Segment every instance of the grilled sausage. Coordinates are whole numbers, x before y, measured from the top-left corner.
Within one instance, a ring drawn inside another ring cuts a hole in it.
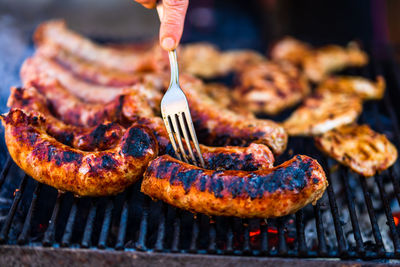
[[[153,111],[144,97],[134,89],[128,93],[120,95],[115,99],[105,104],[95,103],[88,103],[84,102],[72,94],[61,85],[56,79],[44,75],[35,80],[31,80],[27,85],[36,89],[45,96],[52,112],[63,121],[70,124],[85,127],[97,125],[105,121],[124,121],[125,116],[138,116],[139,114],[142,116],[149,117],[153,116]]]
[[[269,218],[278,217],[293,213],[310,203],[314,204],[323,194],[328,184],[324,171],[317,161],[307,156],[299,155],[274,168],[254,171],[231,170],[227,171],[202,169],[175,159],[168,155],[164,155],[151,162],[145,173],[141,187],[141,191],[153,198],[162,200],[171,205],[194,212],[203,213],[208,215],[225,216],[234,216],[246,218]]]
[[[236,114],[228,110],[221,108],[205,94],[201,93],[203,84],[200,80],[188,75],[181,75],[181,84],[188,97],[189,103],[196,129],[199,133],[200,141],[207,145],[215,146],[236,145],[247,145],[254,141],[265,144],[271,148],[275,154],[279,154],[286,148],[287,136],[282,127],[272,121],[264,120],[259,120],[245,116]],[[107,106],[95,104],[89,105],[86,103],[83,105],[79,104],[79,99],[73,96],[69,97],[67,92],[58,81],[44,75],[42,75],[36,79],[32,79],[29,84],[36,87],[40,90],[48,97],[50,102],[54,99],[56,111],[63,120],[69,123],[79,125],[93,125],[107,119],[114,122],[116,120],[111,118],[120,115],[129,118],[127,109],[137,110],[133,114],[141,114],[141,118],[149,118],[153,117],[150,111],[144,114],[143,108],[134,108],[137,107],[147,106],[140,99],[143,89],[139,89],[138,98],[132,97],[128,97],[121,98],[119,102],[111,102],[105,105]],[[151,125],[158,127],[158,122],[151,121]],[[60,98],[61,92],[65,97]],[[156,107],[155,100],[152,105]],[[121,114],[118,110],[123,109]]]
[[[93,84],[119,88],[133,85],[143,81],[148,76],[153,76],[152,73],[130,73],[108,68],[102,65],[85,60],[72,53],[65,50],[60,47],[49,43],[46,43],[39,46],[37,52],[35,53],[35,57],[47,58],[47,59],[57,63],[75,75]],[[153,83],[157,81],[153,79]]]
[[[18,166],[35,179],[63,191],[69,191],[81,196],[101,196],[117,194],[138,180],[142,175],[148,164],[158,153],[158,146],[153,133],[144,126],[134,125],[129,128],[114,148],[108,150],[95,152],[88,152],[74,149],[59,142],[46,133],[45,120],[42,116],[28,115],[18,109],[12,109],[7,116],[0,116],[5,128],[5,137],[7,146],[11,156]]]
[[[211,147],[200,144],[199,146],[206,166],[208,169],[217,170],[239,170],[252,171],[270,168],[272,168],[275,160],[274,155],[268,147],[262,144],[251,143],[248,147],[227,146],[225,147]],[[171,144],[169,144],[166,149],[166,154],[172,156],[176,156]],[[197,155],[196,149],[193,154]],[[185,154],[189,154],[187,150]]]
[[[37,46],[41,46],[49,44],[58,46],[69,53],[73,54],[86,61],[94,63],[96,65],[100,65],[110,69],[114,69],[118,71],[132,73],[142,71],[157,71],[164,68],[167,64],[168,60],[164,55],[166,54],[158,45],[147,51],[140,51],[140,53],[134,53],[110,47],[98,45],[78,34],[69,30],[66,26],[65,22],[60,20],[51,20],[43,23],[39,25],[34,34],[34,41]]]
[[[201,93],[202,89],[197,89],[198,86],[203,86],[202,82],[187,75],[181,75],[181,85],[187,97],[194,125],[199,139],[201,143],[212,146],[239,145],[247,145],[252,142],[262,143],[268,146],[276,154],[281,154],[286,147],[287,141],[287,135],[283,127],[272,121],[251,118],[233,112],[226,109],[222,109],[210,98],[205,94]]]
[[[33,88],[12,88],[8,103],[9,108],[18,108],[28,113],[40,115],[46,119],[45,127],[48,134],[63,144],[82,150],[89,151],[103,150],[111,148],[117,143],[125,132],[125,128],[115,122],[106,122],[93,127],[80,127],[66,124],[53,116],[47,107],[45,98],[41,95]],[[212,168],[216,168],[220,165],[227,166],[248,166],[243,168],[250,170],[261,166],[272,167],[274,160],[273,154],[266,146],[259,144],[252,144],[248,147],[208,147],[200,144],[206,163]],[[138,118],[135,123],[146,126],[151,129],[156,136],[159,144],[159,148],[161,154],[168,153],[174,156],[174,152],[170,144],[167,132],[161,118]]]
[[[69,91],[81,99],[83,99],[87,102],[107,103],[113,100],[120,95],[129,90],[129,88],[123,87],[113,87],[93,84],[78,78],[72,73],[63,67],[54,60],[42,56],[36,53],[33,57],[26,59],[21,68],[20,73],[21,79],[25,87],[28,87],[30,82],[38,79],[45,74],[50,77],[56,79]]]
[[[113,147],[120,139],[125,132],[125,128],[115,122],[105,122],[90,128],[76,126],[72,125],[68,125],[52,115],[46,104],[46,100],[35,88],[15,88],[11,88],[11,93],[7,103],[10,108],[17,108],[32,114],[41,115],[46,118],[46,132],[60,142],[64,144],[78,149],[87,151],[104,150]]]

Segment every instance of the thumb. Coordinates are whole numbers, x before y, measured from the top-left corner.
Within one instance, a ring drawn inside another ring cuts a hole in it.
[[[160,36],[160,42],[163,49],[167,50],[171,50],[176,49],[180,41],[182,35],[184,24],[185,17],[188,5],[188,0],[163,0],[163,14],[161,19]]]

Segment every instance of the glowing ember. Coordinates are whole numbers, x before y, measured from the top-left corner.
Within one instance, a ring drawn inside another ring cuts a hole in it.
[[[268,233],[270,233],[277,234],[278,232],[278,230],[274,228],[268,228]]]
[[[400,212],[395,212],[394,214],[393,212],[393,217],[395,225],[398,226],[400,222]]]
[[[20,189],[16,189],[13,194],[14,198],[16,194],[16,193],[20,191]]]
[[[259,230],[255,230],[257,231],[253,231],[249,233],[250,237],[253,237],[258,235],[262,232]]]

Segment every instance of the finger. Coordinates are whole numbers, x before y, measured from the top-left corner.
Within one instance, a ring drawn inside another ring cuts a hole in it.
[[[156,0],[134,0],[137,2],[147,8],[152,9],[150,8],[155,8],[156,4]]]
[[[163,17],[161,20],[160,34],[160,38],[161,46],[166,50],[172,50],[176,48],[180,41],[182,35],[184,24],[185,17],[188,5],[188,0],[163,0]]]

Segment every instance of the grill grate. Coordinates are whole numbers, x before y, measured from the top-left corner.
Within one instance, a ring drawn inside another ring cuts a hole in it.
[[[139,192],[139,185],[135,185],[118,196],[94,199],[73,197],[70,193],[57,193],[56,190],[36,182],[21,172],[8,155],[0,175],[1,196],[8,194],[12,201],[4,220],[0,220],[0,243],[6,245],[58,247],[75,248],[93,248],[130,251],[130,250],[164,252],[206,254],[292,257],[356,259],[400,259],[400,241],[397,223],[393,215],[396,200],[400,206],[399,162],[390,169],[368,180],[352,173],[346,168],[339,166],[316,150],[311,141],[304,138],[292,138],[289,145],[295,153],[302,153],[315,157],[322,165],[327,173],[330,185],[322,199],[313,207],[311,205],[293,215],[271,220],[247,220],[235,218],[208,217],[200,214],[193,214],[179,210],[160,202],[154,202]],[[388,89],[382,102],[365,103],[360,122],[368,122],[374,129],[387,134],[398,147],[400,143],[400,132],[398,122],[398,109],[394,104],[400,92],[400,74],[394,61],[387,61],[374,59],[369,67],[362,70],[352,70],[350,74],[361,74],[370,78],[378,74],[383,74],[388,82]],[[360,210],[365,210],[366,222],[370,227],[372,240],[366,240],[367,233],[360,223],[361,217]],[[311,222],[316,233],[314,243],[306,231]],[[343,221],[343,215],[346,211],[349,215],[348,221]],[[331,215],[332,221],[325,219],[327,212]],[[349,225],[350,232],[344,228],[345,223]],[[379,224],[383,217],[386,224]],[[340,186],[342,190],[335,190],[336,186]],[[329,229],[334,229],[333,233],[328,233]]]

